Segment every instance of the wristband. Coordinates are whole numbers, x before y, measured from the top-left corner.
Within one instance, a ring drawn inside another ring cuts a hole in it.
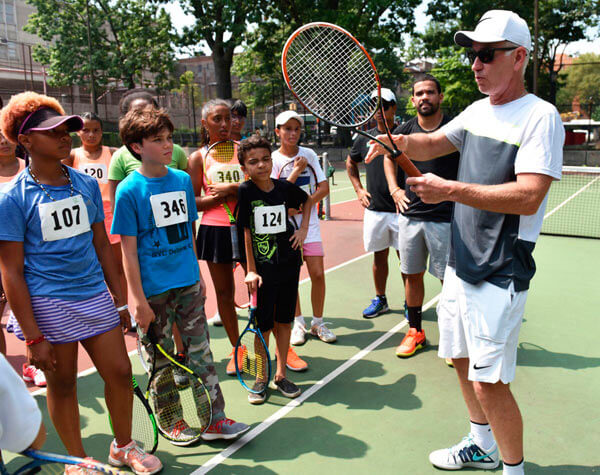
[[[116,310],[119,312],[123,311],[128,309],[128,305],[126,304],[122,306],[117,308]]]
[[[45,336],[43,335],[40,336],[34,339],[26,339],[25,342],[26,346],[30,346],[38,344],[44,341],[45,341]]]
[[[391,193],[390,191],[390,195],[392,196],[398,191],[402,189],[400,187],[396,187]]]

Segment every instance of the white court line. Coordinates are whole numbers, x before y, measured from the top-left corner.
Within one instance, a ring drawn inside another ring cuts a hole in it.
[[[354,187],[352,186],[346,186],[348,187],[330,189],[330,194],[336,192],[344,191],[352,189],[354,189]]]
[[[583,187],[564,201],[544,216],[544,220],[552,215],[561,208],[585,190],[592,185],[597,181],[600,180],[600,176],[598,176],[589,183]]]
[[[397,324],[383,335],[353,356],[301,394],[298,398],[292,400],[287,405],[280,409],[232,444],[225,449],[219,454],[213,457],[191,474],[194,475],[199,475],[207,473],[254,439],[276,422],[284,417],[303,402],[352,366],[390,338],[402,328],[408,324],[403,318],[403,321]],[[436,303],[440,296],[439,294],[423,306],[423,311],[427,310]]]

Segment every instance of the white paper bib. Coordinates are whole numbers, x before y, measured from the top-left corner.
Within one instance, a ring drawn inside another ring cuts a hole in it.
[[[150,201],[155,222],[157,227],[163,227],[181,223],[188,221],[187,200],[185,191],[174,191],[151,196]]]
[[[254,208],[254,221],[256,234],[275,234],[285,232],[286,228],[286,212],[285,207],[282,203],[281,205],[271,206],[262,206]]]
[[[57,201],[39,204],[38,208],[41,224],[42,237],[44,241],[53,241],[70,238],[84,233],[91,230],[87,209],[82,195],[76,195],[71,197]]]
[[[108,172],[106,164],[102,163],[91,163],[87,162],[89,163],[79,164],[79,170],[88,175],[96,179],[99,183],[104,184],[108,184]]]
[[[207,173],[210,183],[240,183],[244,181],[244,174],[239,164],[221,164],[215,162],[208,169]]]

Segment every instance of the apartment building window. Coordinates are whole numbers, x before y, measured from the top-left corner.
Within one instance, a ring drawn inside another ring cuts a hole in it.
[[[16,25],[16,18],[15,5],[14,0],[0,0],[0,3],[4,3],[4,9],[5,23],[9,25]]]

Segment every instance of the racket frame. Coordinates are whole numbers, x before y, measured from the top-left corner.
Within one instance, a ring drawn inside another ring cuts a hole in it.
[[[176,366],[187,372],[199,382],[208,402],[208,420],[206,424],[195,438],[189,440],[190,443],[200,440],[201,436],[208,428],[212,423],[212,400],[208,391],[201,377],[197,375],[194,371],[177,361],[174,357],[164,350],[160,344],[158,344],[156,335],[154,321],[149,326],[147,334],[150,342],[154,349],[154,352],[159,351],[169,362],[171,367]],[[145,398],[149,401],[151,385],[153,380],[157,373],[156,362],[156,357],[152,357],[152,371],[149,378],[146,391]],[[157,420],[156,425],[159,432],[162,437],[169,441],[174,440],[165,432],[161,429]]]
[[[256,394],[260,392],[254,390],[246,384],[242,377],[242,372],[239,367],[238,360],[238,354],[242,347],[242,339],[246,333],[251,333],[258,337],[265,351],[267,363],[267,375],[265,383],[268,384],[271,378],[272,370],[272,366],[271,359],[268,347],[260,330],[257,324],[256,317],[256,293],[255,291],[251,297],[251,303],[249,309],[249,322],[236,343],[234,351],[234,360],[237,377],[243,388],[247,390],[248,392]]]
[[[381,81],[376,67],[372,59],[367,51],[364,47],[353,35],[343,28],[337,25],[325,22],[313,22],[303,25],[292,33],[284,45],[282,56],[282,70],[284,79],[289,89],[299,102],[316,117],[332,125],[339,127],[353,130],[357,133],[366,137],[373,141],[378,143],[385,148],[400,167],[405,171],[408,176],[421,176],[421,174],[412,161],[407,157],[405,153],[398,150],[393,140],[386,119],[383,120],[386,134],[391,142],[392,147],[373,136],[358,128],[368,123],[374,116],[379,109],[383,117],[383,107],[381,97]],[[307,105],[295,91],[292,86],[287,67],[287,54],[293,41],[304,31],[316,27],[322,27],[334,29],[348,36],[359,48],[368,60],[373,70],[376,85],[377,95],[377,103],[372,112],[367,118],[362,121],[351,125],[339,123],[324,117],[312,108]]]
[[[92,469],[102,473],[124,475],[128,473],[106,464],[105,464],[67,455],[58,454],[32,449],[27,449],[20,454],[34,460],[22,466],[12,475],[31,473],[35,472],[29,472],[34,469],[50,463],[56,463],[77,466]]]

